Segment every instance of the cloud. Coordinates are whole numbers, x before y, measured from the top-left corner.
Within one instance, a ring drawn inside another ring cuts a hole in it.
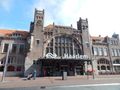
[[[12,0],[0,0],[0,7],[7,11],[8,13],[10,11],[11,5],[12,4]]]
[[[119,24],[118,26],[120,19],[120,13],[118,11],[120,7],[119,5],[120,1],[118,0],[90,0],[92,1],[87,1],[86,5],[84,7],[81,12],[83,13],[81,14],[87,17],[88,17],[89,25],[89,29],[91,34],[93,35],[97,35],[102,34],[100,35],[107,36],[105,35],[111,36],[114,32],[119,33],[120,33],[119,28],[120,30]]]
[[[64,0],[64,1],[61,5],[60,11],[58,15],[59,15],[59,19],[60,18],[62,23],[68,25],[73,24],[74,27],[76,27],[76,23],[78,20],[80,16],[81,12],[80,12],[83,6],[86,2],[86,0],[73,0],[75,1],[71,0]]]
[[[44,8],[45,12],[45,25],[52,23],[56,20],[57,20],[57,14],[56,13],[58,12],[59,8],[58,2],[60,5],[61,1],[62,0],[36,0],[33,6],[32,7],[33,12],[35,7],[36,8],[40,10],[43,10]]]
[[[37,0],[35,4],[34,3],[34,8],[37,7],[35,8],[41,9],[45,9],[45,25],[49,24],[53,22],[55,22],[55,24],[69,25],[69,27],[71,23],[72,24],[74,25],[72,26],[76,28],[76,23],[79,19],[79,17],[86,18],[88,18],[89,26],[89,30],[91,35],[98,35],[100,34],[104,36],[108,35],[109,36],[115,32],[120,34],[120,26],[119,28],[120,15],[119,11],[120,5],[119,6],[120,1],[118,0],[73,0],[75,1],[71,0]]]
[[[64,1],[58,0],[36,0],[35,5],[34,3],[33,8],[36,8],[42,10],[40,9],[45,9],[45,20],[46,18],[45,23],[46,21],[48,25],[48,23],[55,22],[56,24],[69,25],[70,25],[74,23],[74,25],[72,25],[76,27],[76,23],[79,18],[79,12],[81,7],[82,9],[82,7],[85,3],[87,0],[74,0],[74,3],[73,0],[62,0]]]

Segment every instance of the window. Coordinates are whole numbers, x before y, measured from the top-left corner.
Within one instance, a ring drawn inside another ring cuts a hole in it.
[[[98,55],[98,48],[96,47],[93,48],[94,52],[94,55]]]
[[[16,70],[17,71],[21,71],[21,66],[18,66]]]
[[[15,71],[15,67],[13,66],[8,66],[7,69],[7,71]]]
[[[109,61],[105,59],[102,59],[98,60],[97,64],[109,64]]]
[[[119,51],[120,50],[116,49],[117,56],[119,56]]]
[[[99,48],[99,54],[100,56],[103,55],[103,49],[101,48]]]
[[[53,39],[50,41],[46,48],[46,53],[51,52],[49,53],[53,53],[53,52],[57,54],[58,57],[61,57],[65,55],[63,54],[73,55],[74,52],[75,55],[80,54],[78,55],[82,54],[81,50],[82,51],[80,46],[77,41],[77,40],[72,39],[72,38],[67,36],[67,37],[63,35],[64,36],[59,36],[55,37],[55,42],[54,41]],[[54,42],[55,44],[55,48],[53,44]]]
[[[115,56],[117,56],[117,51],[118,50],[114,49]]]
[[[17,44],[13,44],[12,47],[12,53],[16,53],[17,49]]]
[[[100,68],[101,67],[97,66],[97,69],[100,70]]]
[[[11,60],[9,56],[8,59],[8,64],[10,64]]]
[[[4,47],[3,52],[7,52],[8,50],[9,44],[4,44]]]
[[[115,55],[113,47],[111,50],[112,52],[112,56],[116,56]]]
[[[110,66],[107,66],[107,70],[110,70]]]
[[[120,64],[120,60],[118,59],[113,62],[115,64]]]
[[[25,48],[23,44],[21,44],[19,49],[19,53],[23,53]]]
[[[8,57],[8,64],[10,64],[15,63],[13,62],[17,59],[13,56],[9,56],[11,57]]]
[[[0,66],[0,71],[4,71],[4,66]]]
[[[120,49],[118,49],[118,54],[120,57]]]
[[[39,45],[40,44],[40,40],[36,40],[36,44]]]
[[[107,50],[107,48],[104,48],[103,51],[104,56],[107,56],[108,55]]]
[[[101,70],[106,70],[106,68],[103,64],[101,67]]]

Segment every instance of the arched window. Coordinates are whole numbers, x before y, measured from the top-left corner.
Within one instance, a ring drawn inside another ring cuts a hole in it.
[[[77,55],[79,55],[77,54],[82,55],[82,52],[81,47],[78,41],[75,39],[69,36],[61,35],[63,36],[58,36],[54,38],[56,39],[52,39],[46,48],[46,54],[49,53],[53,53],[53,52],[59,57],[64,56],[64,54],[73,55],[73,54]],[[55,45],[55,47],[53,47],[53,42]],[[54,40],[56,41],[53,41]]]
[[[15,67],[13,66],[8,66],[7,69],[7,71],[15,71]]]
[[[111,63],[107,60],[105,59],[101,59],[97,61],[97,64],[109,64]]]
[[[101,67],[101,70],[106,70],[106,68],[103,64]]]

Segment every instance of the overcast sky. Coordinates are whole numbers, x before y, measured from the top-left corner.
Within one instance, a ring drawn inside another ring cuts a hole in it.
[[[58,25],[58,24],[61,25],[69,26],[73,23],[73,27],[76,28],[76,23],[79,19],[80,17],[84,19],[87,18],[88,18],[89,27],[89,31],[92,36],[99,36],[97,35],[106,36],[110,36],[114,33],[120,34],[120,0],[0,0],[0,28],[13,29],[18,29],[29,30],[29,27],[30,21],[33,21],[34,14],[34,10],[35,8],[40,9],[40,10],[45,9],[45,26],[49,24],[52,24],[53,22]]]

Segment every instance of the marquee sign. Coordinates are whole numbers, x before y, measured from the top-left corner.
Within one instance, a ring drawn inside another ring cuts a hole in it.
[[[82,55],[76,54],[78,55],[73,55],[63,54],[65,55],[61,58],[64,59],[85,59],[86,60],[90,58],[86,55]],[[55,53],[51,54],[53,53],[47,53],[46,55],[46,59],[47,58],[60,59],[60,57],[58,57]]]

